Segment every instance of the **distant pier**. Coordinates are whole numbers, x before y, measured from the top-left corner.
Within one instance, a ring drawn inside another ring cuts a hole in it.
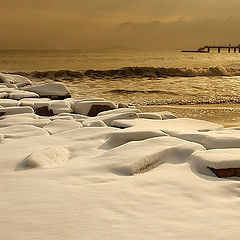
[[[200,49],[194,50],[182,50],[182,52],[191,52],[206,53],[210,53],[211,50],[216,49],[219,54],[223,49],[227,49],[229,53],[230,53],[232,49],[232,52],[236,53],[236,52],[240,53],[240,45],[234,46],[229,45],[227,46],[222,45],[218,46],[214,46],[208,45],[206,46],[198,48]]]

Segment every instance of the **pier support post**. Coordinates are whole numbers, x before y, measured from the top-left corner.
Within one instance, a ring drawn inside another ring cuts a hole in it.
[[[234,48],[234,53],[236,53],[236,48]]]
[[[230,53],[231,52],[231,48],[228,48],[228,52]]]
[[[220,48],[218,48],[218,53],[220,53]]]
[[[209,53],[210,52],[210,48],[207,48],[207,52]]]

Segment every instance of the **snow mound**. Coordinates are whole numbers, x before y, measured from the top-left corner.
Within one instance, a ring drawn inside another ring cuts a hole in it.
[[[223,126],[218,124],[213,123],[201,120],[192,119],[188,118],[179,118],[175,119],[171,119],[162,121],[162,120],[141,119],[127,120],[117,120],[113,121],[111,125],[115,127],[126,128],[131,127],[135,127],[142,128],[146,127],[154,129],[158,129],[164,131],[178,131],[180,128],[182,132],[187,131],[185,132],[194,131],[205,131],[223,129]]]
[[[70,153],[67,148],[61,147],[51,147],[38,151],[37,151],[30,154],[25,160],[25,164],[27,167],[42,168],[52,168],[50,167],[65,165],[68,160],[69,160],[70,154]]]
[[[71,97],[69,90],[68,90],[64,84],[60,83],[45,83],[47,84],[42,84],[37,86],[25,87],[24,90],[37,93],[38,95],[42,97],[46,97],[52,99],[64,99],[70,97]]]
[[[180,131],[164,131],[171,136],[198,143],[202,145],[207,149],[231,148],[240,148],[240,130],[236,129],[221,129],[221,130],[202,132],[195,131],[187,133]]]
[[[20,75],[10,74],[6,74],[0,73],[0,82],[10,84],[14,84],[18,86],[18,87],[22,87],[27,85],[31,85],[32,83],[29,79]]]
[[[186,162],[191,154],[196,151],[202,151],[206,149],[203,146],[183,140],[166,136],[160,137],[152,138],[142,141],[134,142],[130,142],[119,147],[110,150],[103,154],[98,159],[102,162],[107,162],[106,167],[115,173],[121,175],[131,175],[146,172],[158,166],[163,163],[168,163],[177,164],[181,163]]]
[[[67,131],[76,129],[84,127],[82,125],[82,124],[76,121],[72,120],[63,120],[57,119],[52,121],[43,128],[48,131],[51,135]]]
[[[129,142],[134,141],[140,141],[145,140],[151,138],[163,136],[167,136],[168,135],[159,130],[154,130],[148,129],[150,130],[144,129],[145,130],[133,128],[126,128],[128,129],[123,129],[119,130],[116,132],[110,133],[106,142],[101,148],[105,149],[114,148]]]
[[[45,130],[41,128],[35,126],[29,125],[16,125],[12,126],[6,127],[1,127],[0,130],[0,135],[3,135],[5,139],[11,139],[26,138],[36,136],[49,136],[49,133]]]
[[[20,102],[15,100],[9,99],[0,99],[0,106],[5,107],[16,107],[20,105]]]

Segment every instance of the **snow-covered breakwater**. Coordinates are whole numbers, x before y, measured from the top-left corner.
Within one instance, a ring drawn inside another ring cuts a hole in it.
[[[89,239],[89,231],[93,239],[115,238],[116,234],[122,239],[133,239],[133,234],[136,239],[146,239],[150,236],[161,236],[165,239],[176,239],[180,232],[184,239],[202,239],[210,235],[212,239],[235,237],[238,227],[239,212],[234,209],[239,203],[239,181],[240,155],[240,128],[224,128],[219,124],[187,118],[177,118],[169,112],[149,113],[142,113],[137,109],[103,99],[94,97],[70,98],[70,91],[61,83],[31,86],[29,81],[26,86],[15,79],[16,76],[4,76],[11,77],[11,82],[0,83],[0,167],[1,181],[0,186],[4,194],[0,194],[0,203],[2,215],[0,229],[6,239],[30,239],[34,236],[46,239],[66,239],[66,234],[73,239]],[[223,225],[230,231],[220,231]],[[142,228],[147,221],[150,228]],[[219,231],[211,231],[214,222],[214,229]]]

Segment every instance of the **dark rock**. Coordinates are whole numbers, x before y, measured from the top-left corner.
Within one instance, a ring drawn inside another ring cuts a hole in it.
[[[236,168],[220,169],[216,169],[208,167],[217,177],[222,178],[237,176],[240,177],[240,168]]]
[[[44,106],[42,107],[34,108],[35,113],[41,116],[53,116],[54,115],[52,110],[51,109],[49,110],[50,109],[46,106]]]
[[[114,108],[107,105],[92,105],[91,108],[88,113],[88,116],[93,117],[98,115],[98,113],[105,111],[111,110],[114,109]]]

